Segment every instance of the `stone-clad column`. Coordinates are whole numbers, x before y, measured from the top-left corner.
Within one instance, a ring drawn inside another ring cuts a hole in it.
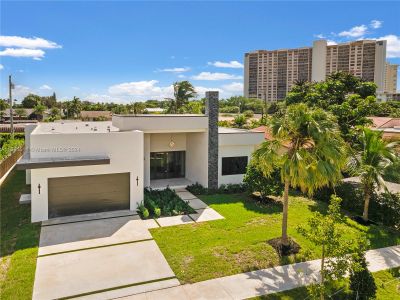
[[[206,115],[208,115],[208,188],[214,189],[218,188],[218,146],[218,124],[219,102],[219,91],[208,91],[205,93],[206,99]]]

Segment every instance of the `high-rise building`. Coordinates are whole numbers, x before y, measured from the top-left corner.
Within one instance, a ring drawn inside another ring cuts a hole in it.
[[[396,64],[390,64],[388,61],[386,64],[385,72],[384,89],[385,93],[393,94],[397,92],[397,83],[398,65]]]
[[[328,45],[326,40],[318,40],[313,43],[313,47],[308,47],[292,49],[271,50],[259,50],[245,54],[244,65],[244,96],[251,98],[259,98],[268,101],[272,101],[283,100],[290,89],[297,81],[320,81],[325,80],[327,75],[337,71],[343,71],[348,72],[365,80],[374,82],[378,85],[377,93],[381,95],[384,91],[384,87],[386,52],[386,41],[364,40],[333,45]]]

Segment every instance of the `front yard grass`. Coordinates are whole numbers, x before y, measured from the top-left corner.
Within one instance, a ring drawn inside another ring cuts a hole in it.
[[[226,219],[202,223],[152,229],[151,232],[158,245],[181,283],[191,283],[224,276],[300,261],[314,259],[320,257],[320,251],[309,241],[296,232],[296,227],[300,224],[304,224],[315,210],[324,211],[328,208],[326,203],[318,202],[302,197],[296,196],[290,197],[289,216],[289,234],[303,247],[297,255],[286,258],[280,259],[272,247],[265,242],[268,240],[281,235],[281,215],[282,207],[278,202],[262,206],[257,204],[247,196],[243,194],[233,195],[205,195],[199,197],[206,203],[226,218]],[[380,248],[400,244],[400,233],[383,227],[374,225],[366,227],[348,219],[345,225],[347,227],[346,234],[350,239],[359,231],[365,232],[371,243],[371,248]]]
[[[0,299],[31,299],[33,286],[40,229],[39,223],[32,224],[30,221],[30,209],[29,205],[20,205],[18,201],[21,193],[29,193],[29,190],[25,184],[25,171],[12,171],[0,188],[1,214],[1,239],[0,286]]]

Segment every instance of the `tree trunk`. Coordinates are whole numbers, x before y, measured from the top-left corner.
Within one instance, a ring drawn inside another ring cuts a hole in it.
[[[288,218],[288,206],[289,188],[289,184],[290,186],[289,180],[285,180],[284,190],[283,199],[283,207],[282,226],[282,244],[286,246],[289,244],[287,232]]]
[[[368,214],[370,198],[370,191],[369,187],[365,186],[364,191],[364,204],[363,219],[366,223],[368,220]]]
[[[323,243],[322,247],[322,251],[321,266],[321,272],[320,270],[321,278],[321,283],[320,296],[320,300],[324,300],[325,284],[325,271],[324,267],[325,261],[325,246]]]

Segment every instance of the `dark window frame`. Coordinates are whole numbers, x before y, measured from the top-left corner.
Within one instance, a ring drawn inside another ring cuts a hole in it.
[[[222,157],[222,164],[221,172],[222,176],[233,175],[242,175],[246,173],[246,169],[248,164],[248,156],[235,156],[233,157]]]

